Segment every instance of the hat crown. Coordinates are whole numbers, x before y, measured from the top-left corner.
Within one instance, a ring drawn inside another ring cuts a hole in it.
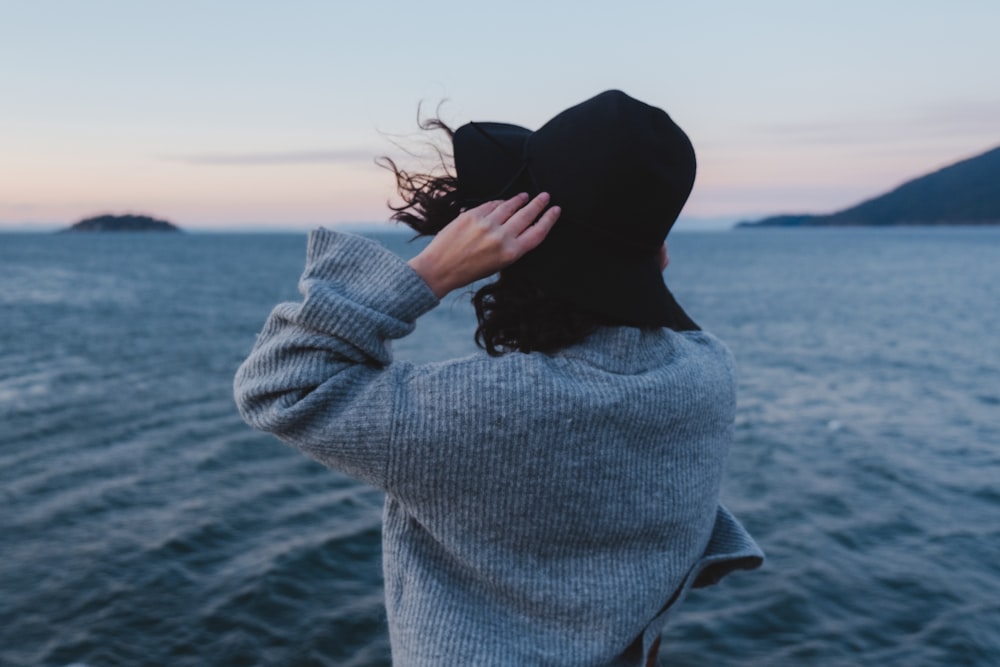
[[[567,219],[614,236],[627,237],[632,243],[657,248],[663,241],[691,192],[696,168],[694,150],[687,136],[664,111],[635,99],[618,90],[605,92],[560,113],[527,139],[526,154],[531,177],[540,189],[550,192],[553,202],[561,206]]]

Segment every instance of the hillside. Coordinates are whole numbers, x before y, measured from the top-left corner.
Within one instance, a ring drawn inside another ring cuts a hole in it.
[[[739,227],[784,226],[856,226],[1000,224],[1000,146],[982,154],[956,163],[929,174],[910,180],[889,192],[838,212],[824,215],[780,215],[753,222],[740,222]]]

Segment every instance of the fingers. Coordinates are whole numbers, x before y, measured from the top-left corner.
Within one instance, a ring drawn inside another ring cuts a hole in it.
[[[532,225],[548,204],[551,198],[548,193],[543,192],[538,195],[514,212],[504,224],[511,234],[518,236]]]
[[[523,206],[528,202],[528,194],[523,192],[500,203],[487,215],[499,224],[503,224]]]
[[[439,298],[452,290],[469,284],[509,265],[540,244],[552,228],[562,211],[557,205],[545,210],[550,200],[549,195],[544,193],[529,201],[528,195],[523,193],[505,201],[490,201],[463,212],[441,231],[409,264]]]
[[[545,211],[535,224],[530,226],[518,237],[523,253],[526,253],[539,245],[548,234],[561,214],[561,207],[554,206]]]
[[[488,201],[473,208],[468,210],[467,213],[474,214],[485,217],[491,214],[500,206],[505,203],[503,200],[494,200],[492,201]]]
[[[523,192],[506,200],[487,202],[469,211],[503,226],[511,233],[516,236],[532,225],[550,201],[550,195],[544,192],[539,194],[529,201],[529,195]]]
[[[512,261],[538,246],[548,234],[561,214],[561,207],[555,206],[545,210],[551,199],[549,193],[542,193],[529,200],[527,193],[521,193],[507,200],[487,202],[468,211],[473,217],[496,226],[497,231],[502,232],[500,237],[508,255],[508,262]]]
[[[561,214],[561,208],[556,205],[545,211],[550,201],[549,193],[541,193],[529,201],[526,193],[521,193],[498,206],[489,217],[501,226],[505,236],[514,243],[509,248],[513,253],[515,259],[535,248],[543,241]]]

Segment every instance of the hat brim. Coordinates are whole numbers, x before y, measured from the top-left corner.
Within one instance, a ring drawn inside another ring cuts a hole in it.
[[[459,194],[469,208],[490,200],[507,198],[531,188],[530,180],[525,172],[524,155],[526,143],[532,132],[526,128],[512,124],[491,122],[473,122],[458,128],[452,137],[456,173],[459,177]]]

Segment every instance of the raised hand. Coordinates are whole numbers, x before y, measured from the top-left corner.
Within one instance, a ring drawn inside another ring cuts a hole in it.
[[[440,231],[426,248],[408,263],[424,279],[435,294],[441,298],[451,291],[485,277],[514,262],[542,242],[560,215],[561,210],[557,205],[545,210],[550,196],[544,192],[529,201],[528,195],[523,193],[504,201],[491,201],[464,212]]]

